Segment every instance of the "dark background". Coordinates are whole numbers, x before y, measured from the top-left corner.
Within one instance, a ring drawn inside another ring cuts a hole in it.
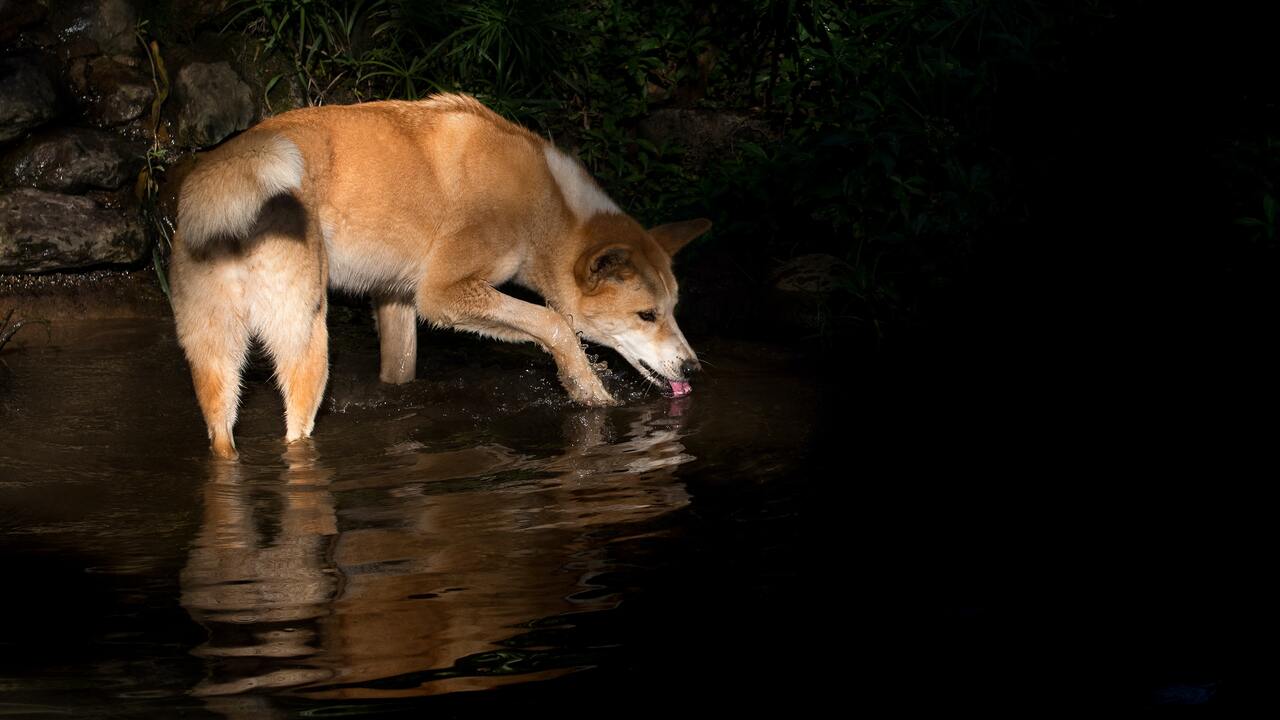
[[[255,41],[271,51],[254,88],[302,102],[346,102],[462,89],[574,150],[625,208],[647,223],[704,215],[717,226],[677,259],[686,333],[770,340],[794,348],[826,387],[820,434],[799,483],[803,505],[781,531],[792,540],[766,562],[813,592],[735,607],[731,588],[700,601],[723,609],[724,625],[698,629],[708,653],[670,658],[635,627],[636,662],[589,681],[557,681],[566,693],[503,689],[484,702],[555,705],[571,694],[587,709],[623,688],[652,687],[644,706],[662,707],[692,690],[712,707],[803,704],[819,695],[846,704],[1018,707],[1205,702],[1243,707],[1261,699],[1253,668],[1241,652],[1258,636],[1257,579],[1267,577],[1262,493],[1274,474],[1277,276],[1275,199],[1280,178],[1280,107],[1273,16],[1246,4],[1181,8],[1160,2],[924,2],[512,3],[331,3],[358,20],[347,34],[301,45],[270,27],[288,3],[237,4],[218,14],[191,14],[183,2],[140,6],[144,34],[176,59]],[[777,287],[798,257],[827,257],[822,283],[798,292]],[[692,129],[663,134],[652,123],[664,111],[687,112]],[[713,654],[779,657],[778,665],[744,669]],[[754,621],[795,631],[765,640],[736,632]],[[709,563],[700,558],[671,568],[667,586]],[[739,130],[707,140],[707,128],[727,119]],[[155,141],[175,166],[187,149]]]

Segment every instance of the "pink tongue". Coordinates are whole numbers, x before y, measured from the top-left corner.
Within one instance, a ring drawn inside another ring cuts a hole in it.
[[[682,397],[689,394],[691,391],[691,385],[686,382],[670,381],[672,392],[674,397]]]

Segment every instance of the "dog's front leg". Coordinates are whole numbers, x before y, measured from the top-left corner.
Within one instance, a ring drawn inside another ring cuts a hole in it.
[[[380,380],[385,383],[398,384],[412,381],[416,375],[417,315],[411,300],[395,297],[375,298],[375,314],[380,342]]]
[[[499,292],[483,280],[475,279],[455,283],[442,290],[420,286],[417,299],[419,312],[423,318],[437,325],[475,332],[502,340],[518,342],[534,341],[551,354],[557,365],[561,382],[574,401],[589,406],[603,406],[616,404],[595,373],[575,333],[563,316],[546,307],[525,302]]]

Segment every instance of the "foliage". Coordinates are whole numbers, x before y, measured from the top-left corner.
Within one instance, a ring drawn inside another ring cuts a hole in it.
[[[1004,114],[1019,93],[1062,69],[1068,44],[1085,36],[1080,27],[1109,23],[1109,4],[1100,0],[1058,5],[1031,0],[876,0],[854,3],[831,0],[724,0],[704,5],[641,0],[485,0],[421,3],[404,0],[239,0],[228,13],[227,29],[246,29],[290,57],[312,103],[326,102],[340,86],[359,99],[416,98],[437,90],[462,90],[573,149],[621,205],[646,222],[704,213],[717,223],[712,236],[689,251],[695,261],[730,247],[744,274],[760,289],[778,263],[804,253],[834,254],[854,269],[836,284],[828,333],[891,328],[913,323],[925,305],[963,277],[977,245],[1027,218],[1010,153],[1002,149]],[[737,136],[709,153],[671,141],[662,145],[640,130],[643,119],[665,106],[750,119],[760,131]],[[1239,225],[1259,241],[1275,244],[1277,188],[1254,180],[1236,211]],[[1256,146],[1232,162],[1242,166],[1276,154]]]
[[[152,264],[159,284],[166,297],[171,300],[166,267],[166,259],[171,248],[174,229],[172,222],[158,207],[160,180],[165,170],[167,158],[166,143],[168,138],[167,131],[161,120],[161,110],[170,93],[170,82],[158,41],[150,38],[147,22],[141,21],[135,30],[136,38],[146,54],[155,91],[147,126],[151,139],[151,144],[146,153],[146,164],[139,174],[134,187],[134,194],[140,205],[142,216],[158,242],[152,247]]]
[[[1244,228],[1251,243],[1273,247],[1277,245],[1277,196],[1280,190],[1280,138],[1268,135],[1252,141],[1234,141],[1217,159],[1227,180],[1228,194],[1234,201],[1235,223]]]

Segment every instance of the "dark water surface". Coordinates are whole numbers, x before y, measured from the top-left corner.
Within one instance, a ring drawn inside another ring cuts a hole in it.
[[[1248,632],[1242,551],[1261,546],[1245,486],[1265,476],[1240,460],[1267,443],[1270,424],[1236,423],[1213,403],[1135,381],[1118,366],[1105,390],[1074,370],[1046,374],[1016,354],[964,364],[962,355],[921,354],[913,363],[872,366],[855,352],[809,360],[769,344],[691,337],[709,367],[687,399],[671,400],[649,391],[614,357],[605,382],[627,401],[620,408],[584,410],[565,403],[549,362],[537,349],[424,331],[419,350],[419,381],[395,388],[377,382],[376,339],[364,312],[331,316],[333,372],[313,442],[285,447],[279,397],[261,360],[249,368],[238,431],[239,463],[211,460],[184,362],[167,321],[62,323],[51,346],[22,348],[0,358],[0,717],[330,717],[356,715],[471,717],[504,714],[610,717],[698,712],[809,716],[838,707],[1044,707],[1226,702],[1241,696],[1232,641]]]
[[[168,322],[120,321],[63,325],[53,345],[6,353],[0,383],[0,554],[5,609],[0,640],[0,716],[257,716],[417,712],[422,704],[452,713],[507,707],[556,707],[563,714],[592,714],[584,703],[626,687],[615,699],[621,709],[684,688],[719,693],[740,680],[796,676],[767,668],[795,662],[777,652],[805,647],[784,615],[798,607],[797,510],[815,430],[820,391],[790,354],[765,346],[708,341],[701,350],[714,369],[696,383],[693,397],[668,400],[619,371],[608,381],[628,402],[609,410],[584,410],[566,404],[547,360],[537,351],[437,332],[424,336],[418,382],[393,388],[376,382],[376,341],[367,323],[333,321],[333,373],[313,442],[284,446],[279,396],[262,361],[250,367],[237,434],[240,462],[211,460],[187,371]],[[462,692],[441,705],[422,697]],[[474,694],[532,682],[512,692]]]

